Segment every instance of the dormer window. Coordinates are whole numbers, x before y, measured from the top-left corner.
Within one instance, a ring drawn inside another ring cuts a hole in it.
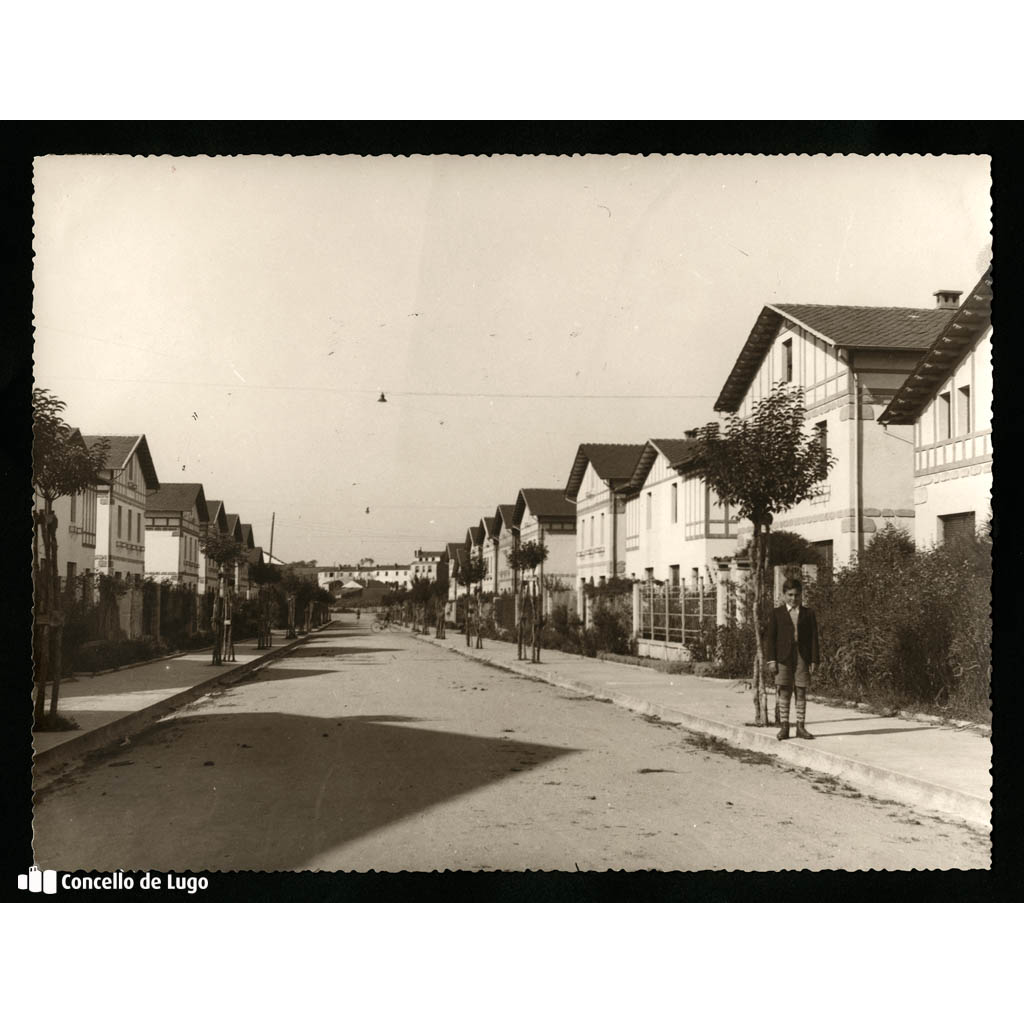
[[[783,380],[788,383],[793,381],[793,344],[792,339],[786,339],[782,345],[782,366]]]

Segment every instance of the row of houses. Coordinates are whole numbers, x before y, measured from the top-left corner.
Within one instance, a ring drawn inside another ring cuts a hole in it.
[[[402,564],[397,563],[377,564],[373,558],[365,558],[355,565],[340,565],[318,568],[316,572],[318,585],[325,590],[338,589],[348,584],[364,585],[373,582],[382,584],[393,589],[407,588],[418,580],[425,580],[429,582],[446,581],[448,574],[448,562],[444,551],[417,549],[410,563]]]
[[[765,304],[743,342],[714,407],[719,416],[744,415],[780,381],[804,389],[807,428],[836,458],[817,496],[776,517],[773,529],[796,532],[815,546],[825,567],[843,564],[861,552],[874,533],[890,524],[906,529],[923,548],[984,528],[991,514],[991,320],[991,266],[961,302],[962,292],[939,290],[930,308]],[[699,463],[696,427],[674,438],[650,438],[630,443],[580,443],[563,489],[521,487],[513,500],[468,527],[464,539],[448,544],[443,558],[452,566],[477,556],[485,565],[484,594],[512,592],[517,583],[506,556],[517,544],[536,539],[548,546],[548,560],[537,571],[547,610],[552,592],[574,586],[582,607],[584,586],[622,577],[665,581],[687,588],[717,586],[749,539],[751,528],[705,484]]]
[[[145,435],[83,435],[76,429],[71,438],[89,447],[102,440],[108,444],[106,461],[94,485],[79,493],[57,499],[54,503],[58,533],[59,577],[68,580],[102,574],[127,583],[138,583],[145,579],[172,583],[201,594],[218,588],[218,568],[203,552],[204,543],[211,532],[231,537],[241,545],[246,557],[230,572],[227,582],[243,595],[252,593],[251,570],[264,562],[262,547],[256,546],[252,526],[227,510],[223,501],[207,499],[202,483],[160,483]]]

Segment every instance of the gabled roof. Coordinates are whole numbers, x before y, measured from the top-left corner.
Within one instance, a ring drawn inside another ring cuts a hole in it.
[[[563,520],[575,523],[576,513],[574,505],[568,501],[563,490],[556,488],[522,488],[517,497],[514,514],[514,524],[519,527],[524,515],[528,512],[540,520]]]
[[[500,535],[501,532],[506,529],[514,529],[514,524],[515,504],[499,504],[496,510],[495,517],[496,521],[495,532]]]
[[[242,540],[246,547],[251,550],[255,547],[254,541],[254,537],[251,524],[241,523]]]
[[[208,521],[212,524],[215,524],[219,533],[227,533],[227,522],[223,502],[216,500],[207,500]]]
[[[198,483],[172,483],[162,485],[158,490],[146,497],[146,512],[182,512],[195,509],[200,523],[209,522],[208,508],[202,484]]]
[[[570,501],[576,498],[588,465],[592,465],[600,478],[613,488],[627,481],[631,478],[637,462],[644,448],[644,444],[620,444],[587,443],[579,445],[564,493]]]
[[[908,425],[914,422],[957,364],[991,324],[992,284],[992,269],[991,264],[975,287],[970,291],[947,325],[942,329],[879,417],[880,424]]]
[[[237,514],[226,514],[227,534],[240,542],[242,541],[241,523]]]
[[[486,516],[481,519],[481,527],[484,539],[490,539],[496,536],[497,532],[497,518],[494,516]]]
[[[695,455],[700,443],[693,437],[680,439],[649,439],[644,446],[633,473],[629,481],[619,489],[623,493],[630,494],[635,493],[643,487],[650,471],[659,454],[663,454],[673,468],[686,463]]]
[[[483,530],[481,526],[470,526],[467,531],[467,545],[480,545],[483,540]]]
[[[250,566],[260,566],[264,564],[263,550],[262,547],[251,547],[246,553],[246,558]]]
[[[149,450],[145,435],[91,435],[82,437],[87,447],[91,447],[96,442],[104,440],[108,443],[107,457],[103,468],[110,471],[119,471],[125,469],[132,455],[138,456],[147,490],[156,490],[160,485]]]
[[[892,307],[844,306],[808,304],[764,305],[714,406],[715,411],[736,412],[749,386],[784,323],[801,327],[832,346],[851,349],[926,350],[938,332],[949,322],[952,313],[948,309]]]

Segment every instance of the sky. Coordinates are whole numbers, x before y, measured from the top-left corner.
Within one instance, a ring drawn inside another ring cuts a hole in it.
[[[202,482],[206,495],[253,525],[256,543],[268,550],[274,514],[274,555],[285,560],[409,562],[415,548],[440,549],[526,487],[564,487],[578,444],[674,437],[715,417],[714,402],[763,304],[780,302],[933,307],[938,288],[970,289],[991,259],[989,160],[982,156],[623,157],[189,157],[51,156],[35,160],[34,313],[36,382],[67,402],[66,420],[87,434],[145,434],[161,482]]]

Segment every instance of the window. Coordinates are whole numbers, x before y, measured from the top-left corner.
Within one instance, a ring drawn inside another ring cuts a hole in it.
[[[136,540],[141,543],[141,530],[142,514],[140,511],[137,515],[136,526]]]
[[[828,426],[827,421],[821,421],[815,424],[815,433],[819,448],[820,458],[819,471],[823,477],[827,475],[828,466],[827,462],[828,452]]]
[[[957,435],[966,435],[970,433],[972,428],[971,423],[971,387],[968,385],[959,388],[957,396]]]
[[[976,534],[975,512],[969,512],[940,516],[941,538],[943,543],[958,539],[972,540]]]
[[[782,360],[783,364],[782,368],[783,378],[785,382],[791,382],[793,378],[793,346],[792,339],[787,339],[782,346]]]
[[[671,523],[678,523],[678,487],[677,483],[672,483],[671,488]]]
[[[67,566],[67,579],[70,586],[77,576],[78,572],[77,563],[68,561]]]
[[[117,505],[117,535],[119,539],[122,535],[122,507]]]
[[[648,567],[644,570],[645,574],[645,579],[649,582],[653,582],[654,578],[654,572],[653,567]]]
[[[76,494],[72,493],[70,497],[70,522],[73,523],[76,521]]]
[[[604,526],[605,514],[601,512],[600,519],[600,528],[599,543],[602,544],[604,543]]]
[[[949,391],[939,395],[936,404],[938,420],[937,425],[937,438],[939,441],[948,440],[951,435],[951,396]]]
[[[130,482],[133,482],[135,478],[134,469],[134,458],[130,458],[127,468],[127,477]]]
[[[652,519],[653,497],[652,492],[647,492],[646,497],[646,528],[650,529],[652,525]]]
[[[114,576],[115,580],[121,580],[123,574],[119,571],[115,571]]]
[[[814,542],[812,546],[818,554],[820,560],[820,564],[825,573],[831,573],[833,568],[834,556],[834,546],[833,541],[829,540],[830,541]]]
[[[680,565],[672,565],[669,567],[670,573],[670,582],[672,587],[678,588],[680,584]]]

